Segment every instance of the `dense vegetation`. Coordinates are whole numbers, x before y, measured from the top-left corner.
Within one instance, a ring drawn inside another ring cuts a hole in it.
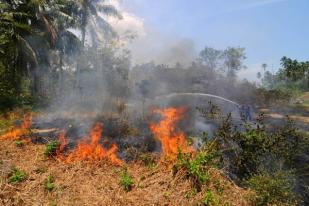
[[[142,98],[152,97],[161,93],[182,91],[207,92],[218,94],[237,100],[249,95],[252,91],[256,91],[257,86],[248,82],[236,82],[237,71],[246,68],[243,62],[246,57],[244,48],[236,47],[229,47],[224,50],[218,50],[206,46],[191,65],[157,65],[152,62],[134,66],[131,71],[130,52],[120,47],[117,41],[117,34],[103,17],[110,16],[121,19],[121,14],[112,6],[104,3],[104,1],[40,1],[24,0],[22,1],[1,1],[0,6],[1,11],[0,18],[0,95],[1,109],[4,110],[23,105],[37,105],[46,106],[52,102],[60,101],[68,92],[74,90],[82,96],[88,96],[85,90],[89,90],[89,81],[88,76],[92,74],[101,74],[97,76],[104,83],[104,87],[108,95],[124,98],[137,94]],[[263,65],[265,72],[259,75],[262,79],[262,87],[267,89],[278,90],[285,88],[300,90],[308,90],[308,62],[300,62],[284,57],[282,61],[282,67],[277,74],[273,74],[266,70],[268,65]],[[237,95],[239,90],[244,91],[246,95]],[[160,87],[158,81],[164,84],[167,88]],[[287,93],[280,94],[283,98]]]

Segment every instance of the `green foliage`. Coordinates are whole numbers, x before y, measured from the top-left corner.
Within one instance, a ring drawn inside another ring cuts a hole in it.
[[[56,155],[56,152],[60,145],[61,144],[57,141],[52,141],[48,143],[45,148],[44,154],[47,156],[52,156]]]
[[[275,73],[274,74],[268,71],[264,71],[264,76],[262,79],[263,86],[264,86],[269,89],[283,89],[294,90],[307,91],[309,88],[309,61],[306,61],[302,62],[285,57],[282,57],[281,62],[281,64],[282,68],[280,69]]]
[[[304,150],[301,145],[301,142],[308,146],[307,140],[304,137],[297,129],[294,124],[289,118],[284,125],[273,132],[266,131],[263,122],[254,127],[249,125],[245,125],[245,131],[232,130],[232,125],[231,121],[228,117],[219,129],[215,135],[217,137],[218,149],[225,151],[224,157],[228,159],[227,161],[231,162],[230,166],[232,171],[237,174],[240,179],[257,173],[261,168],[266,167],[273,162],[282,162],[287,166],[294,168],[293,161],[297,155],[301,154]]]
[[[293,191],[293,180],[291,174],[286,172],[281,171],[273,174],[261,173],[254,175],[245,181],[246,185],[255,191],[257,196],[255,201],[257,206],[278,205],[285,203],[289,205],[294,205],[296,201],[296,197]]]
[[[203,200],[203,205],[207,206],[216,205],[217,205],[217,200],[216,202],[215,196],[211,190],[207,190],[205,193]]]
[[[16,168],[14,168],[9,178],[9,182],[13,184],[16,184],[23,181],[27,178],[27,176],[25,172]]]
[[[234,130],[233,127],[230,114],[228,116],[222,123],[215,135],[216,144],[216,148],[218,151],[222,151],[222,163],[229,163],[223,166],[241,182],[261,174],[268,174],[274,178],[278,178],[276,184],[281,182],[280,177],[275,175],[284,168],[284,171],[295,171],[291,175],[297,182],[297,188],[302,188],[297,191],[297,193],[301,196],[303,201],[307,203],[309,200],[308,194],[306,189],[309,184],[305,177],[309,170],[307,166],[308,162],[306,159],[309,149],[309,143],[308,136],[304,133],[300,132],[295,126],[294,122],[287,117],[286,124],[267,131],[261,117],[257,125],[243,125],[243,129]],[[291,192],[296,192],[295,188],[291,188]]]
[[[288,103],[290,100],[292,98],[298,95],[299,95],[299,91],[297,89],[289,88],[290,89],[284,88],[279,88],[271,89],[259,88],[254,91],[255,101],[259,103],[260,105],[267,104],[265,105],[270,105],[278,103]]]
[[[127,169],[126,169],[121,173],[120,180],[120,184],[123,188],[124,190],[128,192],[129,191],[132,189],[134,182]]]
[[[45,181],[44,184],[44,188],[48,191],[50,192],[55,189],[54,178],[53,176],[49,175]]]
[[[202,185],[208,183],[209,179],[208,169],[211,167],[217,167],[218,165],[218,153],[215,151],[213,151],[205,149],[205,150],[199,152],[193,157],[192,158],[190,154],[187,154],[179,152],[177,158],[177,159],[173,167],[173,172],[175,173],[179,171],[180,170],[184,170],[186,173],[187,177],[191,179],[192,180],[195,187],[199,190],[201,190]]]
[[[19,140],[17,141],[15,141],[15,145],[18,147],[23,147],[24,146],[24,142]]]

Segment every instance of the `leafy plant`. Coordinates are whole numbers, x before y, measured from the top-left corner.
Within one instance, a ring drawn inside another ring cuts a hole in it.
[[[213,193],[211,190],[207,190],[205,194],[203,199],[203,203],[205,206],[216,205],[217,202]]]
[[[23,147],[24,146],[24,142],[19,140],[15,142],[15,145],[18,147]]]
[[[14,168],[10,177],[9,180],[10,183],[15,184],[21,182],[25,180],[27,176],[25,172],[16,168]]]
[[[128,192],[129,191],[132,189],[134,182],[127,169],[125,169],[122,173],[120,178],[120,182],[121,186],[125,189],[124,190]]]
[[[54,181],[54,177],[50,175],[49,175],[45,181],[45,188],[47,191],[51,191],[54,190],[55,186]]]
[[[214,151],[209,150],[206,150],[198,152],[194,157],[189,156],[191,155],[190,154],[186,154],[179,152],[178,155],[177,160],[173,167],[173,172],[175,173],[180,170],[184,170],[185,171],[187,176],[192,179],[195,187],[199,190],[201,190],[201,186],[209,181],[208,169],[211,167],[216,167],[218,164],[218,153]]]
[[[50,142],[46,145],[44,154],[47,156],[53,156],[55,155],[57,150],[60,145],[61,144],[57,141],[52,141]]]

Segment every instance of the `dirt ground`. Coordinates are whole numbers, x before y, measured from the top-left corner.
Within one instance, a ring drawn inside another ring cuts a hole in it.
[[[70,164],[64,163],[56,159],[52,159],[44,157],[44,145],[38,145],[27,141],[22,147],[18,147],[15,141],[11,140],[0,140],[0,204],[5,206],[16,205],[26,206],[31,205],[38,206],[45,205],[52,206],[59,205],[63,206],[70,205],[74,206],[99,205],[105,206],[114,205],[178,205],[202,205],[205,194],[210,188],[214,195],[214,201],[219,205],[241,205],[245,206],[250,205],[248,199],[250,192],[235,185],[221,174],[218,170],[214,169],[210,171],[211,177],[211,183],[200,192],[196,192],[193,188],[191,182],[181,174],[173,176],[170,169],[163,166],[158,166],[151,168],[144,166],[140,163],[134,163],[121,167],[112,165],[107,162],[78,162]],[[119,183],[121,173],[126,166],[134,181],[134,185],[131,191],[126,192]],[[9,183],[9,177],[13,167],[26,171],[27,177],[25,181],[15,184]],[[44,187],[44,183],[49,175],[53,175],[55,182],[55,189],[49,193]]]

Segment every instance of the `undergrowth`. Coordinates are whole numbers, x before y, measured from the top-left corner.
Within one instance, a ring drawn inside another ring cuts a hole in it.
[[[23,181],[27,178],[27,176],[25,172],[17,168],[13,168],[12,172],[9,178],[9,182],[13,184],[16,184]]]
[[[61,144],[57,141],[52,141],[48,143],[45,148],[44,154],[47,156],[52,156],[56,155],[56,152],[58,148],[60,145]]]
[[[267,174],[266,172],[262,172],[262,173],[254,175],[244,182],[244,183],[256,192],[255,202],[257,206],[278,205],[284,203],[287,205],[297,205],[297,199],[293,190],[294,183],[290,173],[284,172],[277,172],[273,174]]]
[[[203,185],[208,184],[210,180],[209,171],[208,173],[209,168],[219,167],[218,166],[218,152],[211,149],[213,147],[209,146],[208,148],[197,153],[193,155],[191,154],[179,152],[175,163],[173,167],[173,173],[176,174],[179,170],[184,171],[186,176],[191,179],[193,184],[196,189],[200,191],[202,186]]]
[[[54,181],[54,177],[50,175],[49,175],[45,181],[44,184],[45,189],[50,192],[53,190],[54,190],[55,186]]]
[[[120,184],[123,188],[124,190],[128,192],[129,191],[133,188],[134,183],[133,179],[129,173],[127,169],[126,169],[121,173],[120,180]]]

